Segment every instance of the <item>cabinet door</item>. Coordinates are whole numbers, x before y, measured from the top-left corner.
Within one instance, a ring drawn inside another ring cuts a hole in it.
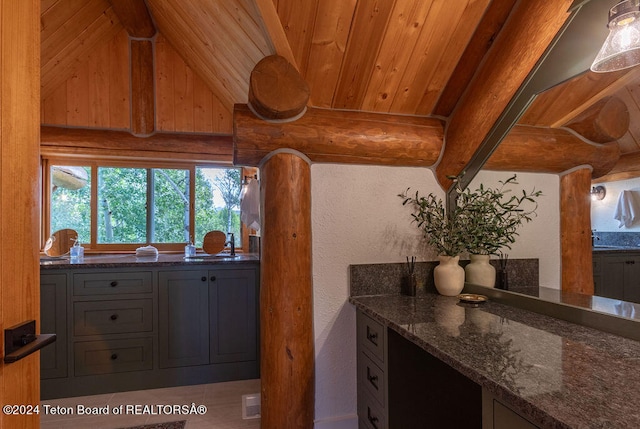
[[[625,262],[625,272],[624,291],[623,300],[631,302],[640,303],[640,257],[635,256],[627,258]]]
[[[209,364],[209,314],[208,279],[206,270],[177,270],[158,273],[159,309],[159,364],[161,368]]]
[[[624,291],[625,265],[628,258],[623,256],[604,256],[602,259],[602,275],[599,287],[595,292],[596,295],[616,299],[623,299]]]
[[[211,340],[210,347],[211,363],[218,363],[246,361],[257,360],[257,281],[256,269],[250,269],[241,269],[213,270],[209,272],[210,280],[210,306]]]
[[[67,377],[67,313],[66,309],[67,289],[67,278],[66,274],[43,274],[40,278],[40,285],[41,293],[40,297],[41,315],[40,332],[46,334],[55,333],[57,338],[55,342],[41,349],[40,355],[41,377],[42,379]]]

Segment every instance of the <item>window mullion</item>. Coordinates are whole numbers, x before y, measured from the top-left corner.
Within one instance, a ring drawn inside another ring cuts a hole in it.
[[[146,232],[147,244],[156,242],[155,229],[155,173],[154,169],[149,168],[151,169],[147,169],[147,192],[146,211],[147,225]]]

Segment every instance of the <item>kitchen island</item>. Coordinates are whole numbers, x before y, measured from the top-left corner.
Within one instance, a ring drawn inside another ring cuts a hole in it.
[[[179,254],[161,254],[156,257],[137,257],[132,254],[112,254],[108,255],[88,255],[78,262],[63,258],[41,258],[41,333],[56,333],[57,341],[41,351],[41,398],[45,399],[254,378],[259,378],[259,332],[258,328],[259,258],[255,255],[224,255],[212,257],[204,255],[186,260]]]
[[[406,384],[411,378],[403,375],[410,360],[399,356],[394,363],[392,348],[399,343],[404,350],[403,354],[425,353],[479,387],[477,395],[456,405],[462,414],[468,408],[482,414],[483,422],[470,421],[468,427],[501,427],[492,413],[491,401],[512,413],[523,422],[521,427],[566,428],[621,428],[640,427],[640,373],[637,366],[640,362],[640,342],[492,301],[478,305],[460,304],[457,298],[427,293],[413,298],[396,294],[351,297],[350,301],[357,309],[359,320],[363,317],[380,326],[385,342],[380,341],[381,347],[389,347],[379,353],[379,361],[364,349],[363,359],[373,361],[370,367],[384,373],[376,376],[376,385],[392,386],[397,373]],[[402,390],[390,388],[382,395],[381,416],[376,416],[373,407],[360,407],[360,400],[369,398],[368,376],[359,377],[359,401],[359,415],[362,427],[395,427],[397,403]],[[413,370],[416,380],[423,369],[419,363]],[[415,386],[420,389],[439,389],[435,386]],[[422,408],[429,408],[429,404],[425,401]],[[361,362],[359,343],[359,367]],[[429,365],[430,357],[423,365]]]

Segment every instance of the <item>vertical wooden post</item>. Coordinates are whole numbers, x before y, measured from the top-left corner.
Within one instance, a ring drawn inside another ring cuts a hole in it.
[[[154,74],[153,41],[149,40],[135,40],[130,38],[131,60],[131,113],[132,117],[131,124],[131,129],[133,135],[140,136],[147,136],[153,134],[155,129]]]
[[[0,1],[0,332],[13,325],[32,319],[39,321],[40,300],[38,251],[39,247],[39,133],[40,111],[40,0]],[[13,363],[5,365],[0,359],[0,404],[39,405],[40,389],[39,352]],[[0,412],[0,428],[39,428],[39,415],[6,415]],[[5,356],[3,342],[0,355]]]
[[[312,428],[314,417],[314,346],[311,256],[311,234],[310,167],[307,161],[296,154],[282,152],[273,154],[261,165],[261,204],[262,208],[260,320],[261,340],[261,428]]]
[[[562,175],[560,182],[561,255],[562,261],[562,291],[573,292],[592,295],[594,291],[592,260],[591,228],[590,205],[591,171],[587,167]]]

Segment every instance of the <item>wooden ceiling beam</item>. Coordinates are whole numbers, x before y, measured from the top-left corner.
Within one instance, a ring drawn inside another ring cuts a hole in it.
[[[264,30],[269,37],[268,38],[272,45],[275,52],[286,59],[296,70],[300,70],[292,50],[274,4],[272,0],[255,0],[255,3],[259,11],[261,17]]]
[[[640,177],[640,152],[634,152],[621,155],[618,161],[606,175],[597,178],[597,183],[625,180]]]
[[[74,155],[91,155],[109,158],[117,158],[126,159],[139,158],[173,160],[177,159],[193,161],[212,161],[231,164],[233,147],[232,136],[224,135],[191,134],[179,133],[157,133],[152,136],[143,138],[134,136],[128,132],[107,130],[67,128],[42,126],[40,131],[41,153],[47,155],[69,154]]]
[[[234,165],[257,166],[265,156],[275,150],[284,148],[293,149],[303,153],[314,162],[325,162],[403,166],[431,166],[436,162],[442,148],[443,124],[437,119],[384,114],[318,109],[309,107],[304,115],[294,122],[278,123],[265,121],[255,116],[247,105],[236,104],[234,110]]]
[[[127,31],[130,37],[148,39],[153,37],[156,33],[156,29],[148,9],[144,0],[109,0],[115,13],[124,27]]]
[[[588,165],[592,167],[592,177],[596,178],[604,175],[614,168],[620,157],[620,151],[617,142],[598,144],[589,142],[564,129],[545,128],[520,125],[515,125],[483,167],[490,170],[531,172],[559,174],[582,165]]]
[[[436,169],[436,176],[443,189],[449,189],[452,183],[448,177],[461,174],[504,111],[570,15],[568,11],[573,2],[568,0],[549,2],[518,2],[473,79],[449,119],[446,132],[444,153]]]
[[[613,95],[625,86],[640,79],[640,68],[632,68],[610,73],[595,73],[588,71],[577,76],[538,95],[519,121],[523,125],[545,126],[557,128],[565,125],[603,98]]]
[[[575,118],[570,122],[565,125],[565,127],[571,129],[591,141],[598,143],[604,143],[618,140],[629,130],[630,118],[629,111],[626,105],[619,97],[606,97],[590,107]]]

